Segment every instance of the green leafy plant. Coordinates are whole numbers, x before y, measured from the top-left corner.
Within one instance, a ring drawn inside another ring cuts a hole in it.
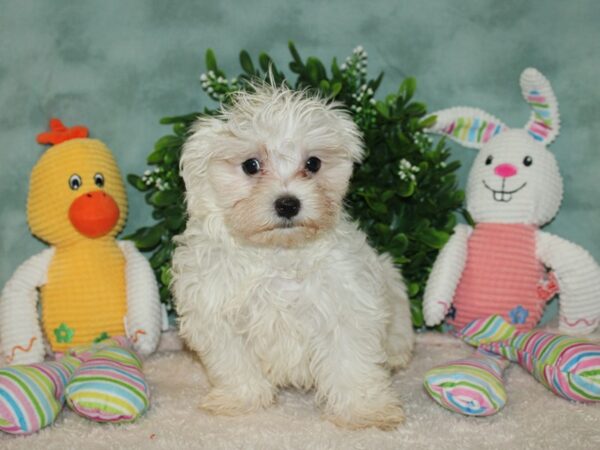
[[[423,288],[438,251],[446,243],[456,223],[455,212],[461,210],[464,194],[457,186],[455,173],[459,166],[457,161],[448,162],[450,155],[442,140],[436,145],[422,131],[436,119],[426,116],[426,105],[413,100],[417,84],[414,78],[406,78],[396,91],[379,100],[375,97],[384,74],[370,80],[367,75],[367,54],[362,47],[357,47],[341,65],[334,58],[328,71],[320,60],[314,57],[303,59],[290,41],[291,61],[288,66],[293,75],[289,76],[279,70],[272,58],[264,52],[258,56],[257,66],[247,51],[240,52],[240,64],[243,71],[238,77],[229,79],[219,66],[212,50],[206,52],[206,72],[200,76],[202,88],[216,103],[203,111],[180,116],[163,118],[160,123],[172,126],[172,133],[158,139],[146,162],[153,167],[140,176],[131,173],[127,180],[137,189],[145,193],[146,200],[152,207],[155,224],[141,228],[129,236],[141,250],[152,251],[150,262],[159,281],[162,301],[172,310],[172,299],[169,291],[171,255],[174,247],[171,239],[185,229],[184,184],[179,175],[179,161],[183,144],[191,126],[198,116],[215,114],[219,107],[218,103],[228,103],[232,92],[251,89],[253,80],[270,78],[275,84],[285,84],[295,89],[308,89],[331,101],[339,102],[347,108],[363,134],[367,150],[365,160],[355,168],[348,196],[347,207],[378,251],[390,253],[406,279],[411,302],[413,325],[423,327],[422,300]]]

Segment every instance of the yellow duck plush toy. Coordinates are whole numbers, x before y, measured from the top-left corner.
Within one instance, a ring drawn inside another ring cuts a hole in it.
[[[88,359],[93,352],[88,348],[84,351],[71,349],[104,341],[100,348],[107,348],[106,342],[125,348],[132,347],[139,355],[148,355],[157,348],[164,316],[154,275],[148,263],[131,242],[115,240],[125,223],[127,212],[127,198],[121,175],[111,152],[101,141],[87,138],[87,128],[79,126],[67,128],[56,118],[50,121],[51,131],[38,135],[38,142],[52,145],[42,156],[32,171],[27,209],[29,225],[33,234],[51,246],[47,249],[32,257],[20,266],[3,289],[0,301],[0,350],[7,365],[41,363],[47,353],[45,343],[55,354],[85,355],[78,360]],[[114,416],[87,411],[85,415],[95,420],[108,419],[115,422]],[[132,365],[141,367],[134,352]],[[0,381],[0,395],[3,388]]]

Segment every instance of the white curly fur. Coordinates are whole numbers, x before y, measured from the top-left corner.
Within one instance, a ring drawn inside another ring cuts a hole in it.
[[[343,213],[343,201],[354,161],[360,161],[363,152],[359,132],[349,116],[335,105],[282,87],[256,86],[256,92],[239,94],[217,117],[199,118],[182,152],[182,173],[187,189],[188,222],[186,231],[178,238],[173,260],[173,290],[180,319],[181,337],[200,355],[213,388],[201,404],[205,409],[218,414],[242,414],[274,403],[278,387],[314,388],[327,417],[337,424],[356,428],[374,426],[388,430],[402,422],[404,416],[397,397],[390,384],[390,369],[407,365],[414,341],[407,298],[401,277],[387,256],[380,256],[367,244],[365,235]],[[273,206],[276,199],[286,195],[296,196],[302,203],[298,214],[290,219],[279,218]],[[241,164],[252,157],[260,161],[260,172],[252,176],[243,172]],[[308,157],[317,157],[323,162],[319,171],[313,174],[304,167]]]

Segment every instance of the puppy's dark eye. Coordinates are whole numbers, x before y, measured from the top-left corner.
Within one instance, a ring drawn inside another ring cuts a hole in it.
[[[104,176],[100,173],[96,173],[94,176],[94,182],[98,188],[99,186],[100,188],[104,186]]]
[[[73,174],[69,179],[69,187],[73,190],[77,190],[81,187],[82,183],[82,181],[81,177],[77,174]]]
[[[318,172],[321,167],[321,161],[319,158],[315,157],[311,157],[306,161],[305,166],[306,170],[310,172],[314,173]]]
[[[492,163],[493,159],[494,158],[490,155],[486,158],[485,163],[486,165],[490,165]]]
[[[523,164],[528,167],[529,166],[531,166],[533,162],[533,160],[531,156],[526,156],[523,160]]]
[[[252,158],[247,160],[242,163],[242,168],[244,172],[248,175],[253,175],[259,172],[260,168],[260,163],[257,158]]]

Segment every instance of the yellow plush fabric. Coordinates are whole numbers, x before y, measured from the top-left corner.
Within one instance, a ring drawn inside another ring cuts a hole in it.
[[[49,148],[34,167],[31,178],[28,202],[28,219],[33,234],[55,247],[56,251],[49,268],[47,282],[41,289],[42,326],[46,337],[54,351],[64,351],[76,345],[88,344],[105,337],[125,334],[124,319],[127,308],[125,276],[125,258],[115,239],[124,224],[127,213],[127,203],[125,190],[120,172],[110,151],[101,141],[91,139],[79,138],[66,141]],[[104,234],[91,238],[75,226],[72,219],[73,205],[93,198],[102,197],[112,205],[116,204],[114,220]],[[80,182],[69,183],[76,176]],[[98,173],[103,180],[100,184]]]

